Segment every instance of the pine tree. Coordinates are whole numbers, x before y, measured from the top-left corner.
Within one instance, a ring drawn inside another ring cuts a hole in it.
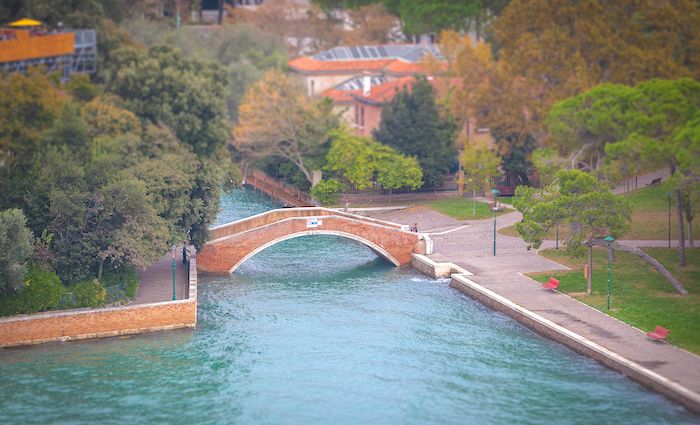
[[[383,108],[380,127],[374,132],[374,137],[383,144],[393,147],[408,156],[416,156],[423,171],[425,187],[435,187],[441,184],[455,161],[456,151],[454,144],[454,139],[456,132],[456,125],[451,117],[441,118],[435,100],[435,95],[432,85],[424,78],[418,78],[409,91],[405,88],[395,96],[393,100]]]

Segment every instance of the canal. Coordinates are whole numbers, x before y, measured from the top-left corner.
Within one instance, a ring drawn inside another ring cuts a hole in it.
[[[394,268],[357,242],[329,236],[311,236],[286,241],[267,249],[248,261],[230,277],[201,277],[198,328],[194,331],[173,331],[123,338],[53,344],[0,351],[0,423],[21,424],[389,424],[633,423],[638,424],[697,423],[698,418],[626,378],[537,335],[507,317],[494,312],[449,287],[447,281],[427,279],[410,268]],[[224,197],[221,223],[276,207],[270,200],[244,190]]]

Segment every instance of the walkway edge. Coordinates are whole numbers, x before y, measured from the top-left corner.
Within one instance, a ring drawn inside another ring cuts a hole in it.
[[[693,391],[648,369],[620,355],[597,344],[592,341],[541,316],[486,288],[470,280],[465,274],[453,274],[450,286],[479,301],[491,308],[506,314],[529,328],[546,337],[560,343],[581,354],[588,356],[614,370],[620,372],[650,389],[662,394],[684,406],[694,413],[700,414],[700,394]]]

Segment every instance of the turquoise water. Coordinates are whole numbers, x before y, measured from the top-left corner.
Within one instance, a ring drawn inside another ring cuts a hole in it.
[[[407,268],[394,268],[360,244],[328,235],[291,239],[259,253],[229,277],[203,277],[200,289],[199,323],[196,331],[174,331],[124,338],[56,344],[0,351],[0,423],[25,424],[365,424],[493,424],[698,423],[698,418],[622,376],[537,335],[501,314],[495,313],[447,286],[447,281],[430,280]],[[223,203],[232,209],[244,198],[248,214],[274,205],[249,193],[236,193]]]

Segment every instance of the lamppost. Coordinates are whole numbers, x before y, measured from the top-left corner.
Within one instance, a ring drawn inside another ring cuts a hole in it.
[[[493,255],[496,256],[496,214],[498,209],[497,204],[497,197],[500,193],[501,192],[497,189],[492,189],[491,191],[493,195],[494,199],[494,206],[493,210],[494,214],[493,219],[494,217],[493,226]]]
[[[608,267],[607,272],[608,270],[607,289],[607,309],[610,310],[610,306],[611,284],[611,243],[615,240],[612,236],[608,235],[604,239],[607,244],[608,252]]]
[[[668,203],[668,248],[671,248],[671,203],[673,195],[673,193],[671,192],[667,192],[666,195]]]
[[[172,250],[172,300],[176,300],[176,247],[173,247]]]

